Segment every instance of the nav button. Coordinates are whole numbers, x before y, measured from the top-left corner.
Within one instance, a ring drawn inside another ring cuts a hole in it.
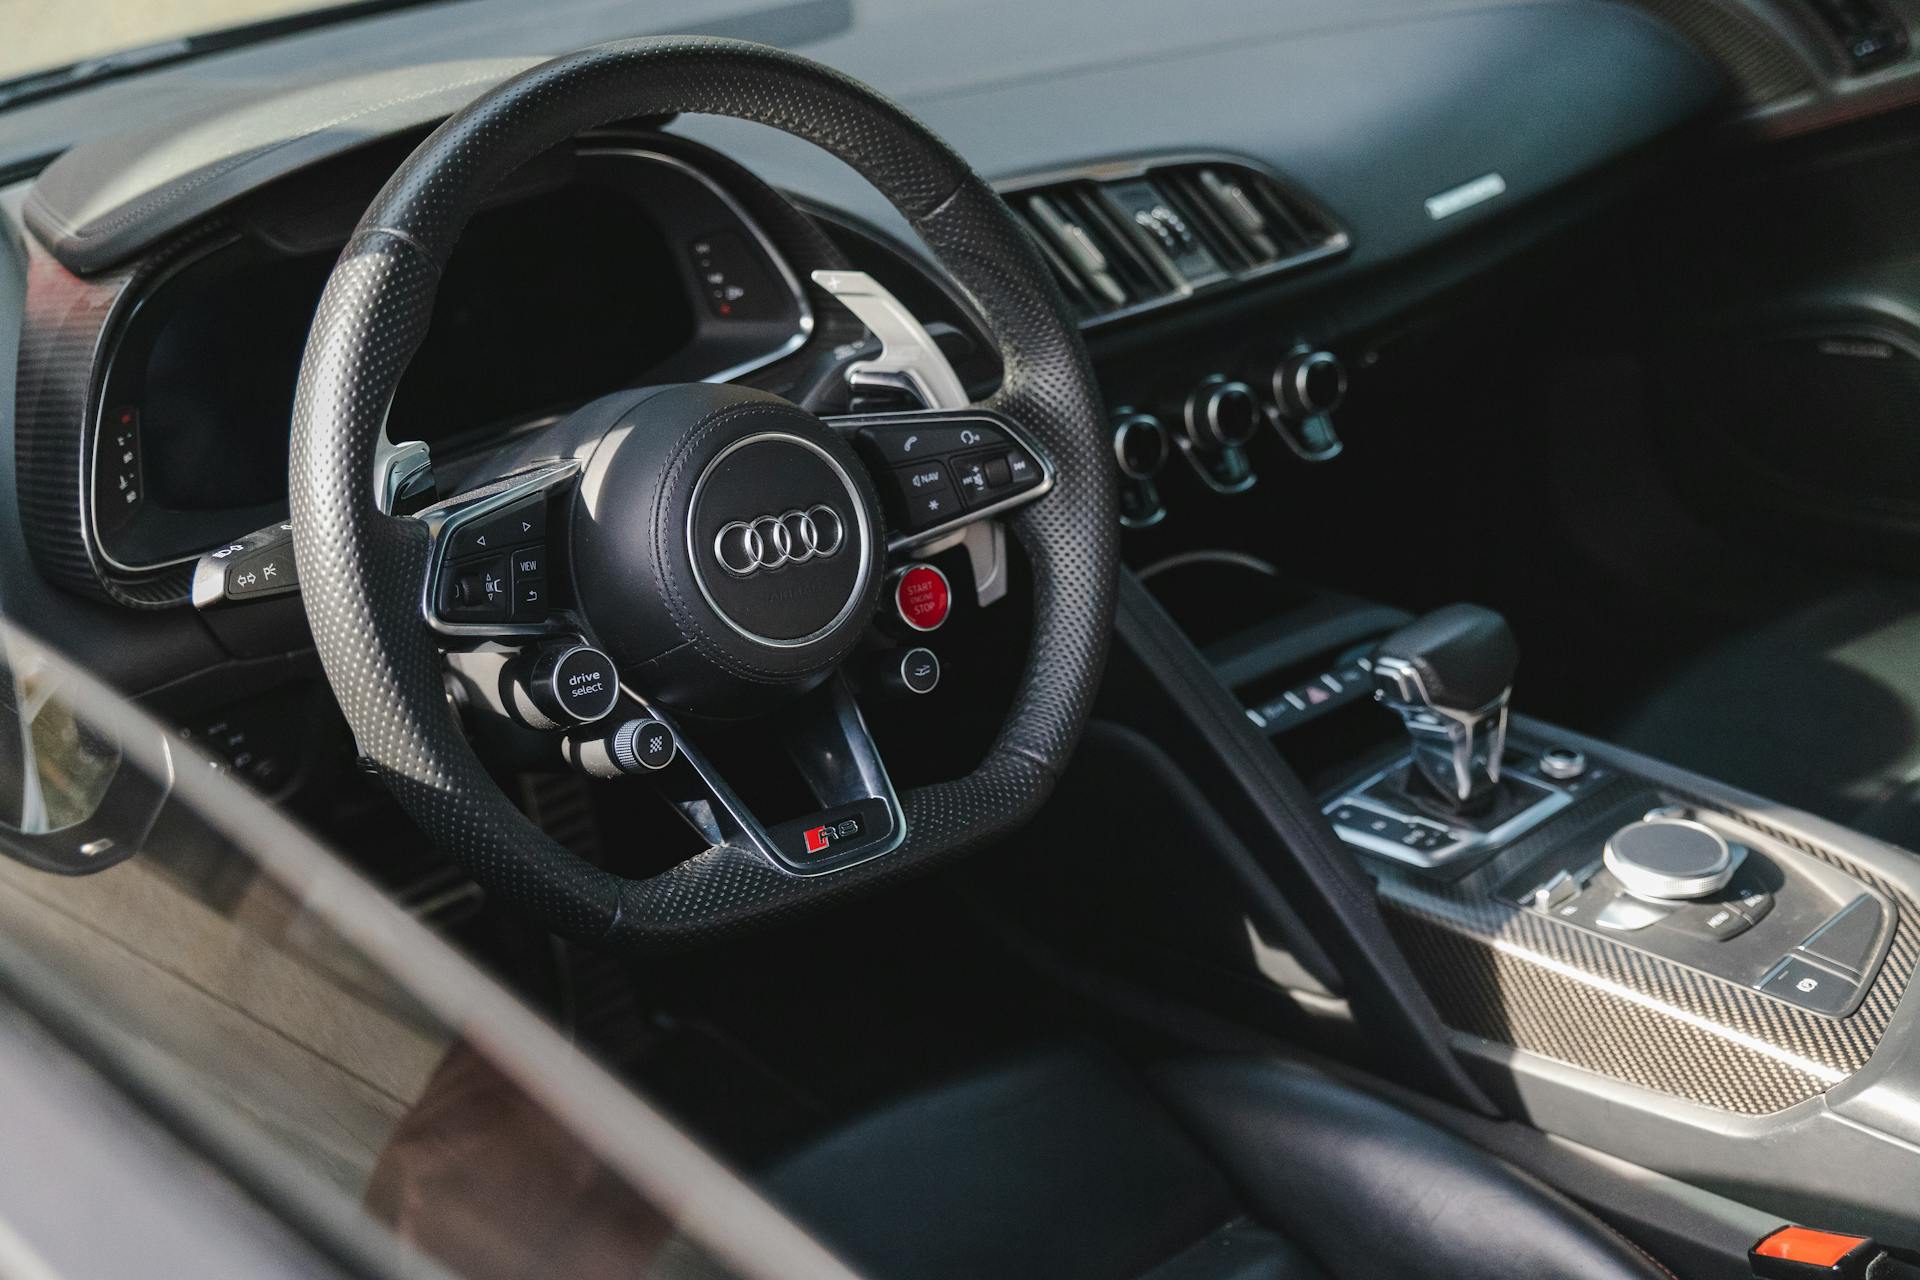
[[[950,481],[945,465],[939,462],[929,462],[912,467],[898,468],[888,473],[889,495],[895,516],[905,531],[918,532],[955,519],[963,513],[959,498]]]

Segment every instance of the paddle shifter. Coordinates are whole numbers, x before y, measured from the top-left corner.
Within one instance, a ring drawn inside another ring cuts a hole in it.
[[[1425,615],[1382,640],[1372,659],[1377,698],[1399,714],[1413,741],[1413,757],[1419,776],[1448,808],[1463,814],[1490,804],[1497,789],[1507,728],[1509,696],[1518,660],[1517,642],[1502,615],[1470,604],[1454,604]]]

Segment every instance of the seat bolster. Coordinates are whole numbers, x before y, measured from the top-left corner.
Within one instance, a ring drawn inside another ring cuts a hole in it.
[[[881,1108],[809,1145],[767,1172],[762,1184],[775,1200],[867,1275],[918,1280],[1134,1280],[1200,1241],[1241,1216],[1225,1181],[1135,1073],[1111,1055],[1089,1046],[1071,1045],[1028,1054]],[[1245,1248],[1201,1250],[1217,1258],[1225,1275]]]
[[[1561,1194],[1470,1144],[1379,1099],[1305,1068],[1264,1059],[1207,1059],[1163,1065],[1151,1072],[1151,1082],[1192,1134],[1226,1171],[1256,1219],[1281,1232],[1337,1277],[1472,1276],[1488,1280],[1672,1280],[1663,1267]]]

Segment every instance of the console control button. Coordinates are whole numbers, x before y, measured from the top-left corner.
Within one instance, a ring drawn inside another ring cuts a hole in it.
[[[1858,988],[1853,980],[1796,956],[1788,956],[1758,985],[1761,991],[1815,1012],[1837,1017],[1853,1002]]]
[[[1545,777],[1558,781],[1572,780],[1586,772],[1587,762],[1583,753],[1572,748],[1554,747],[1542,753],[1539,763],[1539,771]]]
[[[1333,811],[1332,816],[1337,824],[1360,834],[1398,843],[1411,833],[1411,824],[1400,818],[1353,806],[1341,806]]]
[[[543,539],[546,531],[546,501],[544,495],[536,494],[523,499],[500,511],[468,521],[456,527],[450,534],[448,556],[455,559],[471,555],[507,550],[513,546]]]
[[[1434,853],[1455,843],[1461,838],[1449,829],[1421,820],[1412,820],[1354,805],[1339,805],[1328,814],[1345,839],[1348,833],[1365,841],[1377,841],[1424,853]]]
[[[455,621],[503,621],[508,617],[510,592],[507,555],[495,555],[450,566],[442,579],[441,615]]]
[[[949,479],[945,464],[934,461],[897,469],[887,473],[889,499],[895,518],[905,532],[918,532],[952,520],[963,514],[962,504]]]
[[[951,610],[951,590],[947,578],[940,570],[929,564],[915,564],[899,570],[892,580],[892,597],[895,614],[901,623],[914,632],[923,633],[935,631],[946,622]]]
[[[864,429],[861,435],[888,465],[904,465],[961,452],[1004,444],[1007,438],[1001,431],[984,422],[953,426],[931,426],[895,425]]]
[[[1841,968],[1857,976],[1864,976],[1877,948],[1882,922],[1882,909],[1872,897],[1863,894],[1824,924],[1799,947],[1800,951]]]
[[[1457,842],[1459,837],[1452,831],[1417,821],[1409,824],[1409,831],[1401,837],[1400,843],[1408,848],[1427,853],[1434,853]]]
[[[1573,898],[1581,887],[1565,869],[1554,872],[1553,876],[1530,892],[1527,898],[1527,904],[1537,910],[1550,911]]]
[[[1773,896],[1768,890],[1755,884],[1743,884],[1737,875],[1731,890],[1730,904],[1751,923],[1757,923],[1770,912],[1774,904]]]
[[[1687,934],[1718,941],[1729,939],[1744,932],[1752,926],[1753,921],[1730,903],[1700,903],[1682,907],[1667,918],[1667,925]]]
[[[1618,894],[1596,914],[1595,923],[1599,928],[1620,932],[1637,931],[1664,919],[1668,916],[1670,910],[1644,901],[1627,894]]]

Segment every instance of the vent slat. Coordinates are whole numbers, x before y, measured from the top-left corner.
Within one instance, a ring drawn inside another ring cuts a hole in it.
[[[1163,279],[1137,243],[1131,230],[1122,226],[1093,185],[1087,184],[1074,189],[1074,204],[1082,219],[1082,224],[1095,233],[1134,298],[1142,299],[1166,292],[1172,284]]]
[[[1191,174],[1175,173],[1163,184],[1170,197],[1177,202],[1183,214],[1229,271],[1238,273],[1260,264],[1252,249],[1225,222],[1218,211],[1198,188]]]
[[[1116,179],[1079,177],[1015,192],[1008,199],[1084,324],[1172,300],[1191,292],[1301,264],[1346,248],[1347,237],[1312,200],[1269,175],[1235,162],[1224,160],[1153,165]]]

